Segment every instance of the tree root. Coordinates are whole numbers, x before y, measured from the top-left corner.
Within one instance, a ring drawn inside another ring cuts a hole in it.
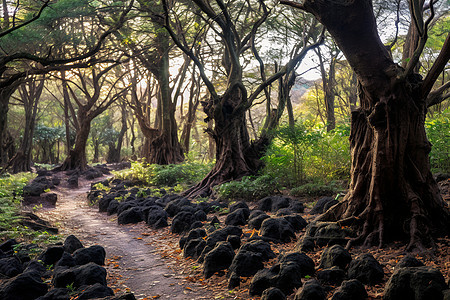
[[[395,240],[404,240],[409,238],[408,245],[404,248],[408,252],[419,253],[430,257],[436,248],[432,235],[432,222],[424,211],[426,208],[423,202],[418,200],[418,198],[408,200],[412,208],[406,212],[413,216],[405,220],[405,215],[394,212],[388,212],[380,208],[376,209],[375,201],[370,204],[361,212],[357,215],[347,215],[350,206],[349,201],[356,201],[349,197],[317,218],[318,221],[333,221],[342,227],[351,227],[359,231],[357,236],[347,241],[346,248],[347,250],[356,245],[366,248],[374,247],[381,248],[388,242]],[[389,224],[389,228],[386,228],[386,224]],[[353,213],[358,210],[352,210]]]

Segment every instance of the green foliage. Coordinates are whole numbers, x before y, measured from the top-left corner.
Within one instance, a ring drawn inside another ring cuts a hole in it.
[[[133,162],[131,168],[124,171],[114,172],[115,176],[122,179],[142,181],[148,185],[161,187],[165,186],[172,187],[177,190],[181,190],[198,182],[211,170],[212,166],[211,164],[204,164],[196,162],[190,162],[188,161],[181,164],[163,165],[155,165],[157,164],[150,165],[145,163]]]
[[[430,153],[430,161],[431,167],[433,172],[442,172],[446,173],[450,172],[450,109],[447,109],[435,117],[425,122],[425,126],[428,138],[432,144],[432,149]]]
[[[19,236],[26,232],[27,230],[19,225],[20,217],[18,216],[20,211],[20,202],[22,198],[23,188],[27,183],[30,180],[35,177],[35,174],[27,173],[19,173],[21,174],[10,175],[0,178],[0,237],[5,236]]]
[[[316,180],[327,181],[339,179],[346,179],[349,177],[351,164],[348,138],[350,130],[348,125],[338,125],[335,130],[328,132],[322,128],[316,128],[307,122],[298,122],[294,127],[284,126],[274,133],[275,137],[264,158],[265,164],[264,174],[268,174],[277,179],[277,181],[287,187],[293,187],[311,180]]]
[[[290,195],[298,197],[306,197],[327,196],[331,196],[336,194],[343,189],[338,183],[334,182],[330,182],[329,184],[313,183],[308,183],[292,189],[290,192]]]
[[[37,124],[34,133],[34,138],[33,136],[34,141],[43,147],[46,145],[52,145],[65,136],[65,131],[63,127],[50,127],[44,126],[46,125]]]
[[[243,199],[247,201],[257,200],[266,196],[268,196],[274,193],[274,191],[278,189],[277,183],[275,179],[269,175],[264,175],[256,177],[249,176],[243,177],[241,181],[233,181],[222,184],[216,187],[216,191],[222,198],[235,200],[238,199]]]
[[[98,190],[109,192],[110,190],[110,188],[109,187],[104,185],[100,182],[95,184],[94,183],[93,188],[94,188]]]
[[[426,43],[426,48],[438,52],[442,49],[447,35],[450,30],[450,16],[447,15],[437,20],[436,25],[432,26],[428,34],[427,45]]]
[[[192,185],[198,182],[205,177],[207,173],[211,170],[211,165],[207,165],[198,163],[187,162],[182,164],[162,165],[155,165],[155,175],[152,181],[153,184],[159,186],[174,186],[180,184]]]
[[[67,28],[77,26],[76,22],[77,18],[84,16],[93,15],[94,11],[89,5],[90,0],[61,0],[50,4],[47,8],[44,9],[39,19],[35,21],[31,24],[18,29],[2,38],[9,51],[26,51],[35,54],[41,50],[47,52],[44,47],[49,46],[54,46],[59,47],[69,43],[76,47],[78,46],[83,38],[81,29],[79,33],[73,32],[69,34]],[[32,18],[41,7],[41,2],[35,1],[29,5],[25,4],[20,5],[18,14],[16,14],[16,18],[24,21]],[[41,43],[45,40],[46,43]]]
[[[274,131],[275,138],[271,148],[265,158],[265,161],[267,166],[266,170],[269,174],[275,172],[281,175],[288,170],[290,181],[294,183],[303,183],[306,179],[305,160],[312,145],[316,144],[320,137],[320,132],[313,129],[310,123],[298,121],[293,127],[287,125],[280,127],[275,133]]]

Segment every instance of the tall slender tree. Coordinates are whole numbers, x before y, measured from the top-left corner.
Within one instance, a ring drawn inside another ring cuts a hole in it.
[[[19,87],[19,94],[20,98],[16,99],[23,104],[25,115],[25,124],[21,142],[18,151],[8,163],[13,173],[26,172],[31,171],[32,147],[33,138],[38,107],[39,100],[43,90],[45,81],[43,76],[39,76],[39,80],[33,77],[28,78],[27,82],[23,84]]]

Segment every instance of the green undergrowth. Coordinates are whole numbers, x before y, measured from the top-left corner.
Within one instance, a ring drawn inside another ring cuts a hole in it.
[[[19,224],[20,219],[19,214],[23,191],[23,187],[27,184],[29,180],[33,179],[36,175],[29,173],[21,173],[16,175],[7,175],[4,177],[0,178],[0,234],[2,237],[9,234],[18,235],[12,233],[19,233],[22,229]]]
[[[247,176],[243,177],[240,181],[233,181],[222,184],[216,187],[216,191],[221,198],[230,200],[243,199],[241,200],[252,201],[257,200],[275,193],[278,192],[279,185],[274,178],[269,175],[263,175],[261,176]]]
[[[194,185],[203,179],[212,168],[212,164],[206,164],[188,161],[180,164],[160,165],[138,162],[132,162],[131,168],[124,170],[113,172],[116,178],[141,182],[145,186],[161,188],[170,188],[176,191],[182,191]]]
[[[344,188],[342,182],[332,181],[326,184],[322,183],[307,183],[291,189],[290,194],[291,196],[300,197],[310,197],[329,196],[333,196],[342,192]]]
[[[450,107],[439,114],[433,117],[426,120],[425,125],[426,130],[428,138],[432,144],[432,148],[430,154],[430,164],[433,172],[435,173],[439,172],[446,173],[450,173]]]
[[[41,245],[57,242],[61,239],[60,235],[56,235],[45,231],[35,231],[20,223],[22,217],[20,216],[23,187],[30,181],[36,177],[36,174],[30,173],[20,173],[12,175],[7,174],[0,178],[0,241],[12,238]],[[16,251],[29,251],[25,249],[21,249],[20,243],[17,247]]]

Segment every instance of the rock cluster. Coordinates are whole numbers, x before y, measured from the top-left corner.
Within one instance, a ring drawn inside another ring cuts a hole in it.
[[[50,246],[41,253],[36,260],[32,260],[27,254],[35,245],[23,245],[14,240],[8,240],[0,245],[0,276],[6,279],[0,287],[0,300],[54,300],[71,299],[76,296],[76,299],[94,299],[108,297],[115,300],[113,290],[107,286],[106,279],[107,273],[104,267],[106,253],[104,248],[98,245],[85,248],[75,235],[67,237],[64,243]],[[51,279],[51,286],[47,285],[42,279]],[[22,252],[17,250],[23,248]]]

